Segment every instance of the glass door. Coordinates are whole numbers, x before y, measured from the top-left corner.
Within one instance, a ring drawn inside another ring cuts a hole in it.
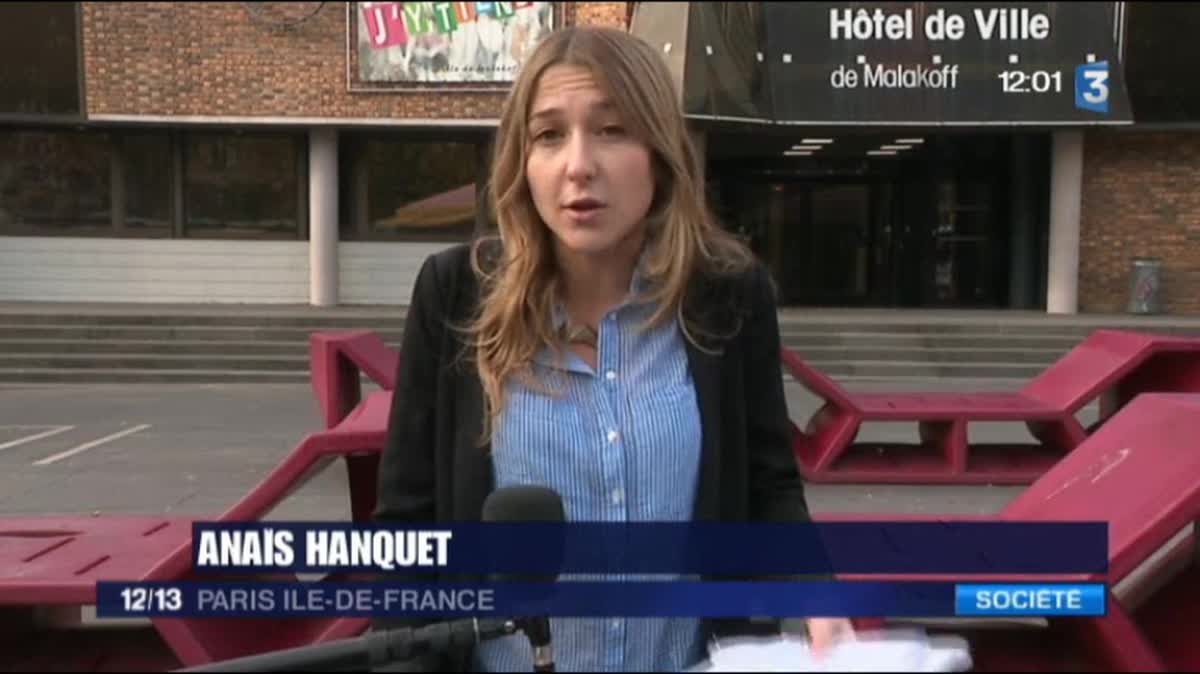
[[[941,180],[936,187],[937,214],[932,233],[930,275],[927,279],[929,304],[937,306],[975,307],[995,304],[997,293],[995,281],[996,244],[995,209],[992,186],[988,181]]]
[[[895,262],[893,222],[894,192],[890,183],[863,179],[830,179],[775,177],[737,178],[727,175],[709,182],[709,195],[722,224],[745,240],[774,275],[781,304],[823,306],[889,305],[895,301]]]
[[[870,301],[873,258],[872,187],[871,183],[821,182],[800,182],[785,186],[784,193],[787,207],[781,215],[782,241],[781,280],[788,301],[801,304],[830,306],[860,305]]]

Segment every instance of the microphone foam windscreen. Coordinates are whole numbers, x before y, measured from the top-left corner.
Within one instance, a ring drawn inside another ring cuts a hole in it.
[[[566,520],[562,499],[556,491],[542,486],[519,486],[496,489],[488,496],[483,505],[482,517],[485,522],[562,522]]]
[[[566,521],[564,506],[560,495],[554,490],[539,486],[515,486],[497,489],[488,496],[483,505],[482,520],[487,523],[561,525]],[[538,562],[541,568],[547,569],[545,574],[522,574],[502,573],[493,574],[494,579],[506,581],[553,581],[557,579],[565,556],[565,531],[563,526],[547,526],[538,533]],[[513,542],[497,540],[497,545],[511,546]]]

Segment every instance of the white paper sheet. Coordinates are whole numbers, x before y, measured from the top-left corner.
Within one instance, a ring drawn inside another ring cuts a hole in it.
[[[922,631],[906,629],[859,633],[852,640],[842,641],[818,657],[814,657],[807,641],[799,637],[741,638],[719,642],[710,652],[710,660],[691,671],[706,672],[846,672],[869,671],[942,672],[967,671],[973,666],[966,639],[945,636],[929,637]]]

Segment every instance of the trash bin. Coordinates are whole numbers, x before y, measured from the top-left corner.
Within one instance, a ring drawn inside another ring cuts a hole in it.
[[[1161,273],[1162,264],[1160,258],[1135,258],[1132,267],[1129,306],[1129,312],[1136,314],[1156,314],[1162,312]]]

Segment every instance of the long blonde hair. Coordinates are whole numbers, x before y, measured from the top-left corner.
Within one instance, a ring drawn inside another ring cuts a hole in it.
[[[504,105],[491,164],[488,196],[498,225],[499,246],[494,238],[477,241],[471,253],[472,267],[481,280],[481,302],[475,320],[468,330],[485,399],[484,442],[505,402],[504,385],[512,375],[528,381],[532,359],[542,349],[557,342],[550,319],[557,292],[557,276],[551,234],[535,208],[524,171],[529,143],[528,116],[541,74],[553,65],[583,66],[607,90],[629,132],[650,147],[655,177],[655,192],[645,223],[644,273],[651,282],[643,299],[657,306],[647,325],[678,319],[686,337],[694,343],[697,328],[682,311],[689,281],[696,272],[730,273],[746,269],[755,259],[742,243],[718,224],[706,206],[702,161],[690,137],[675,88],[665,62],[647,43],[622,31],[603,27],[568,27],[547,35],[525,61]]]

